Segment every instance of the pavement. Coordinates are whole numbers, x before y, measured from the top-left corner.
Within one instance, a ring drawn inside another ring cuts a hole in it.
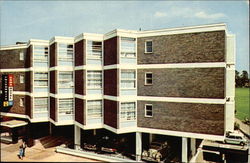
[[[242,132],[250,137],[250,126],[246,124],[245,124],[240,120],[239,119],[235,118],[235,122],[239,124],[240,125],[240,129]]]
[[[1,157],[0,162],[98,162],[98,161],[86,158],[69,155],[55,152],[55,147],[57,147],[52,145],[48,146],[43,146],[47,144],[49,144],[41,141],[42,140],[44,141],[44,139],[38,139],[39,140],[35,140],[35,145],[31,147],[26,148],[25,152],[25,156],[22,161],[17,155],[19,151],[19,147],[21,143],[20,140],[18,143],[14,144],[9,144],[1,143]],[[50,140],[49,138],[46,139]]]

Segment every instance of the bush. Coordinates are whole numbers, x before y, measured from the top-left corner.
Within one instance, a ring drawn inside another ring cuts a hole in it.
[[[234,130],[236,130],[240,129],[240,124],[235,122],[234,125]]]

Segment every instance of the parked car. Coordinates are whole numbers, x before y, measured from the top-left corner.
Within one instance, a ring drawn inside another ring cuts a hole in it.
[[[224,141],[224,143],[231,144],[238,144],[243,146],[244,145],[248,142],[247,141],[242,134],[238,133],[230,132],[226,134]]]
[[[150,145],[150,147],[148,151],[146,150],[145,149],[142,153],[142,159],[148,161],[153,161],[160,162],[164,160],[164,159],[167,155],[170,148],[167,142],[167,141],[163,142],[152,142]]]
[[[99,137],[100,138],[96,137],[92,137],[91,139],[88,139],[92,141],[85,142],[83,145],[83,148],[89,150],[99,152],[97,153],[104,152],[111,153],[115,153],[117,152],[115,139],[113,139],[107,136]]]

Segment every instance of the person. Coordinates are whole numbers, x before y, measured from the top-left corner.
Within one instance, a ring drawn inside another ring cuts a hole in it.
[[[24,159],[23,158],[25,155],[25,149],[27,146],[24,140],[22,140],[22,142],[20,146],[19,147],[19,155],[18,155],[20,159]]]

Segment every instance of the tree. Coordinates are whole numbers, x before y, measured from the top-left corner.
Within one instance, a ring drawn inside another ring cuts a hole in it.
[[[244,70],[243,69],[241,76],[242,86],[248,86],[249,80],[248,76],[248,72]]]

